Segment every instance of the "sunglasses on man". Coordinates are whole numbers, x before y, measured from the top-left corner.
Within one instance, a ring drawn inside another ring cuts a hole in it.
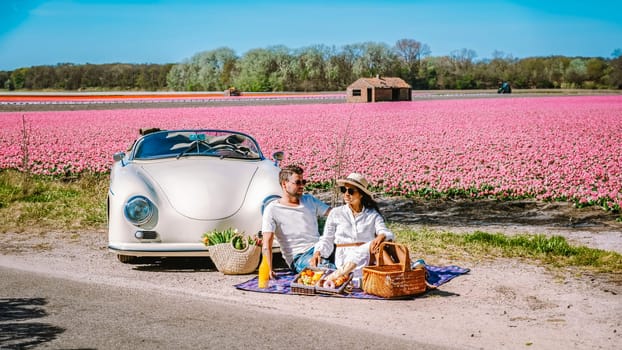
[[[297,186],[305,186],[307,184],[307,180],[295,180],[297,181],[292,181],[289,183],[295,184]]]
[[[345,194],[346,192],[351,195],[352,195],[357,192],[357,190],[353,188],[346,188],[345,186],[341,186],[340,188],[340,192]]]

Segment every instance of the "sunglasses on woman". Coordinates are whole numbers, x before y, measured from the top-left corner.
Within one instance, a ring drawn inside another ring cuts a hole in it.
[[[351,195],[352,195],[357,192],[357,190],[353,188],[346,188],[345,186],[341,186],[340,188],[340,192],[345,194],[346,192]]]

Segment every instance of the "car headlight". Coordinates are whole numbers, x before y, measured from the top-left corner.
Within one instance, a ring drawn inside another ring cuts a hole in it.
[[[129,221],[135,225],[141,225],[146,223],[150,220],[153,215],[154,211],[154,206],[150,200],[145,197],[141,196],[136,196],[129,199],[126,204],[124,210],[125,216]]]

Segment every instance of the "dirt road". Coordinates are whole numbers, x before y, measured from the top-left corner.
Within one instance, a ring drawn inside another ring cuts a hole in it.
[[[72,281],[24,271],[0,268],[1,292],[0,307],[0,349],[48,348],[63,349],[274,349],[314,349],[318,347],[308,335],[310,330],[315,334],[331,334],[330,341],[334,347],[363,349],[373,344],[377,347],[384,346],[393,349],[442,349],[438,347],[418,343],[414,344],[402,339],[374,334],[345,326],[328,325],[323,322],[290,316],[273,317],[272,313],[259,310],[249,311],[244,304],[233,304],[187,295],[162,293],[156,291],[116,286],[112,288],[106,284]]]
[[[528,347],[532,349],[617,349],[622,339],[622,286],[603,276],[591,276],[570,271],[549,271],[532,263],[509,260],[484,261],[479,263],[452,262],[471,269],[469,273],[411,301],[384,301],[278,295],[239,291],[232,286],[253,276],[226,276],[197,261],[132,266],[119,263],[107,249],[106,231],[94,232],[61,232],[0,234],[0,267],[32,272],[71,282],[81,282],[104,286],[112,299],[120,293],[158,293],[168,298],[201,305],[202,301],[244,308],[249,314],[264,313],[275,320],[290,319],[307,319],[310,325],[321,324],[339,329],[344,326],[366,334],[377,334],[400,343],[404,342],[420,343],[442,348],[477,349],[514,349]],[[27,286],[20,294],[6,294],[10,287],[3,282],[1,289],[3,297],[43,297]],[[88,300],[93,297],[85,292],[71,297]],[[101,306],[105,307],[107,298],[104,292]],[[100,312],[88,307],[85,312]],[[57,312],[53,309],[47,311],[53,315]]]

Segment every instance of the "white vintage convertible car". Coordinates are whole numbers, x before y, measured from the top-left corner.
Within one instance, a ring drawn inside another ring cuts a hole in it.
[[[261,228],[262,209],[269,202],[280,196],[281,190],[278,179],[279,168],[278,163],[283,157],[283,152],[276,152],[271,160],[264,157],[256,141],[250,136],[239,132],[219,130],[163,130],[149,133],[137,139],[128,151],[116,153],[111,170],[108,197],[109,250],[115,253],[120,261],[126,263],[136,262],[138,257],[194,257],[209,256],[209,250],[202,242],[202,235],[212,230],[234,228],[249,235],[258,234]]]

